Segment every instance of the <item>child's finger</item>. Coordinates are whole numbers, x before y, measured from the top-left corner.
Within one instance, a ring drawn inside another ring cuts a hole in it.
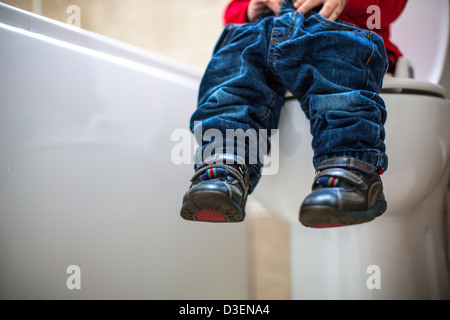
[[[335,10],[333,13],[328,19],[332,21],[336,21],[342,12],[338,10]]]
[[[300,6],[297,11],[301,13],[301,14],[305,14],[316,7],[324,1],[316,0],[305,0]]]
[[[337,11],[338,3],[326,2],[323,7],[320,11],[319,14],[328,19],[333,20],[333,21],[337,19],[337,16],[339,16],[338,9]],[[331,18],[334,17],[334,19]]]
[[[277,0],[270,0],[271,1],[268,1],[267,5],[277,16],[279,11],[280,6],[280,2]]]
[[[298,0],[294,2],[294,8],[297,9],[307,0]]]

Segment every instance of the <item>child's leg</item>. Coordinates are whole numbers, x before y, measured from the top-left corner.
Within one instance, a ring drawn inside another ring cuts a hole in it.
[[[217,147],[216,151],[222,147],[225,154],[239,155],[243,162],[247,165],[250,178],[250,192],[253,190],[260,178],[262,165],[261,160],[260,147],[268,151],[270,147],[270,139],[259,139],[260,130],[264,129],[270,135],[270,129],[277,129],[281,107],[284,103],[285,88],[279,83],[278,79],[268,75],[270,71],[266,63],[267,57],[267,34],[270,34],[271,19],[258,24],[232,25],[227,26],[215,49],[213,57],[210,62],[204,75],[199,92],[198,108],[191,118],[191,128],[196,135],[197,140],[202,147],[198,150],[196,162],[208,161],[208,157],[212,150]],[[213,142],[209,142],[208,130],[213,133],[219,131],[222,135],[223,139]]]
[[[270,145],[268,138],[271,129],[275,129],[278,123],[281,107],[284,103],[285,89],[276,78],[268,77],[269,71],[266,63],[268,42],[266,37],[270,32],[270,18],[259,24],[249,24],[241,26],[227,26],[215,49],[214,54],[203,78],[199,93],[198,108],[191,118],[191,127],[200,145],[196,158],[196,173],[193,178],[191,187],[184,197],[180,215],[187,220],[213,222],[239,222],[245,218],[245,207],[248,194],[252,192],[260,178],[262,165],[262,149],[268,152]],[[261,140],[261,128],[265,132]]]
[[[272,65],[282,81],[293,95],[298,98],[304,111],[311,122],[311,132],[313,136],[314,164],[316,168],[321,161],[339,156],[351,156],[367,162],[380,169],[386,170],[388,164],[384,143],[385,133],[384,126],[387,114],[383,100],[379,96],[387,64],[382,38],[371,32],[362,30],[350,25],[329,21],[318,14],[310,15],[306,20],[299,14],[294,14],[291,22],[274,26],[279,38],[276,46],[272,47],[274,57]]]
[[[275,20],[274,31],[277,36],[271,48],[272,54],[271,66],[291,93],[298,98],[304,111],[311,122],[311,132],[313,136],[314,166],[318,172],[311,195],[303,202],[300,214],[300,219],[304,225],[315,227],[327,227],[360,223],[372,220],[387,209],[378,172],[386,170],[388,163],[384,143],[385,133],[386,109],[383,101],[379,96],[383,77],[387,68],[387,60],[382,39],[372,32],[361,30],[349,24],[329,21],[318,14],[310,14],[305,17],[291,9],[283,7],[280,18]]]

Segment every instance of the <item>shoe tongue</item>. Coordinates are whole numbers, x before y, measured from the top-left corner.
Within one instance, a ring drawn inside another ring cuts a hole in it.
[[[342,180],[338,178],[329,176],[322,176],[324,177],[320,177],[317,181],[317,183],[323,187],[338,187],[342,184]]]
[[[201,176],[202,179],[205,180],[214,179],[222,177],[226,177],[229,173],[229,171],[223,168],[211,168],[207,170]]]

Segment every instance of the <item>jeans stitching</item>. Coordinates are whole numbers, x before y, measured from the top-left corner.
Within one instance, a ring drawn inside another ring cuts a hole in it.
[[[238,26],[236,25],[227,25],[224,30],[222,36],[219,40],[214,51],[214,53],[216,53],[229,44],[232,40],[232,39],[238,28]]]
[[[273,35],[271,39],[271,47],[272,45],[271,52],[270,65],[272,69],[272,71],[276,73],[275,66],[274,68],[274,63],[275,49],[278,44],[278,33],[280,33],[276,30],[273,30]],[[275,40],[274,38],[275,35]]]
[[[387,159],[387,156],[382,155],[378,155],[374,154],[364,151],[358,151],[364,154],[366,154],[372,157]]]
[[[313,15],[313,16],[317,21],[323,25],[324,25],[334,30],[339,31],[345,31],[350,32],[359,33],[367,37],[368,39],[370,36],[370,34],[361,30],[349,30],[345,29],[337,28],[330,24],[326,23],[318,18],[317,15]]]
[[[271,102],[270,106],[267,108],[265,108],[265,111],[263,115],[262,116],[258,116],[257,119],[263,121],[261,120],[266,120],[270,115],[271,114],[271,110],[268,108],[271,108],[273,106],[274,102]]]
[[[369,58],[367,62],[366,61],[366,65],[368,65],[372,59],[373,55],[374,57],[375,50],[375,46],[373,42],[373,32],[370,32],[369,41],[371,42],[372,48],[372,53]]]
[[[298,12],[296,10],[292,16],[291,20],[290,21],[290,25],[289,23],[288,29],[286,33],[286,35],[281,38],[277,38],[277,43],[278,41],[278,40],[282,40],[288,37],[290,33],[291,29],[292,23]]]
[[[276,39],[271,38],[271,44],[273,44],[272,49],[272,55],[270,63],[272,70],[276,76],[280,79],[281,79],[274,65],[275,56],[275,52],[279,43],[279,41],[281,41],[288,37],[291,31],[292,23],[298,12],[296,11],[295,11],[290,21],[287,32],[286,33],[283,37],[279,38],[278,39],[279,31],[275,30],[273,32],[274,35],[276,35]],[[274,29],[275,27],[275,22],[274,24]]]

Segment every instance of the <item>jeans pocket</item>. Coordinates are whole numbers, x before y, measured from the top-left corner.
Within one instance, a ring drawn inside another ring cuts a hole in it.
[[[225,27],[213,51],[213,55],[225,46],[230,42],[235,32],[240,26],[241,25],[234,24],[230,24],[226,26]]]

